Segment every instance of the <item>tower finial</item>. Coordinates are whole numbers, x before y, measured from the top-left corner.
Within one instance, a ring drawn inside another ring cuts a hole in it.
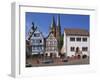
[[[34,22],[32,22],[32,29],[34,30],[35,29],[34,24]]]

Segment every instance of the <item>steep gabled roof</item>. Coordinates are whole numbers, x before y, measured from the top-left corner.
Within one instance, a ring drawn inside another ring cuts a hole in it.
[[[32,28],[33,31],[29,37],[28,38],[29,41],[36,30],[37,28],[38,27],[34,28],[34,31]]]
[[[40,31],[39,32],[44,39],[44,35],[43,34],[37,26],[36,27],[36,28],[33,33],[31,37],[35,34],[36,31]]]
[[[52,32],[50,32],[46,38],[44,39],[47,39],[52,33],[52,35],[57,41],[56,36],[55,38]]]
[[[64,31],[66,34],[66,35],[70,35],[83,36],[89,36],[89,31],[84,29],[69,29],[65,28]]]

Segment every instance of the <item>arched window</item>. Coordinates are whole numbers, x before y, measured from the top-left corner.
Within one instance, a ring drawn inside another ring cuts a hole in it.
[[[76,47],[76,53],[79,52],[79,47]]]

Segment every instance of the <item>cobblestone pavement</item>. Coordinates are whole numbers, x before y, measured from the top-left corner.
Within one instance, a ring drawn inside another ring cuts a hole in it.
[[[65,65],[78,65],[85,64],[89,64],[89,58],[81,59],[69,59],[63,58],[65,59],[57,58],[51,59],[47,58],[47,59],[42,58],[36,59],[38,58],[30,58],[26,60],[27,62],[28,63],[32,65],[33,67],[46,66],[52,66]],[[50,60],[50,62],[45,62],[45,63],[43,62],[48,60]],[[63,61],[64,60],[66,61]]]

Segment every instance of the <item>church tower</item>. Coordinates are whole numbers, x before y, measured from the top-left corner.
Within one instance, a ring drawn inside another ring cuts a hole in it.
[[[60,54],[61,44],[61,28],[60,19],[60,15],[58,15],[57,23],[56,32],[56,38],[58,42],[58,48]]]
[[[62,48],[61,43],[61,28],[60,19],[60,15],[58,15],[57,20],[57,24],[56,24],[54,16],[53,15],[52,22],[50,28],[50,32],[52,32],[54,36],[57,40],[58,44],[58,51],[60,54],[61,46]]]
[[[56,32],[56,38],[59,39],[60,39],[61,35],[61,28],[60,19],[60,15],[58,15],[57,23]]]
[[[50,28],[50,32],[52,32],[55,38],[56,36],[56,25],[55,20],[53,15],[52,22]]]

